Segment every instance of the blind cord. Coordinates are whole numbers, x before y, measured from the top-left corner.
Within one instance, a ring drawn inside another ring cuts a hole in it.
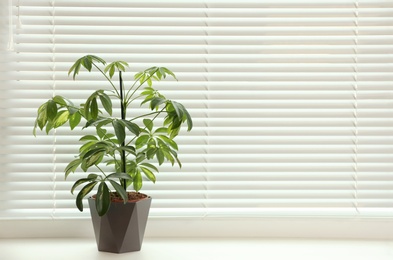
[[[205,58],[204,60],[206,65],[205,68],[205,74],[204,79],[206,83],[205,89],[207,92],[206,96],[207,102],[205,107],[207,110],[206,116],[207,116],[206,124],[206,128],[207,142],[206,141],[207,148],[205,151],[205,156],[204,161],[206,166],[205,169],[204,186],[205,192],[203,204],[205,211],[202,218],[206,218],[209,214],[209,207],[207,203],[209,199],[209,185],[210,177],[209,179],[210,169],[210,112],[210,90],[209,57],[210,52],[209,47],[209,6],[206,2],[204,3],[205,13],[204,11],[205,17],[205,38],[204,42],[206,47],[205,50]]]
[[[56,151],[57,135],[56,129],[54,129],[53,134],[52,155],[53,153],[52,170],[52,174],[53,172],[52,179],[52,209],[51,218],[54,219],[56,214],[57,202],[56,194],[57,186],[57,155]],[[52,35],[51,41],[52,47],[52,95],[54,97],[56,94],[56,60],[55,56],[56,52],[56,48],[55,35],[56,31],[55,20],[55,1],[53,0],[51,2],[52,11],[51,9],[52,20],[51,23],[52,27],[51,31]]]
[[[353,144],[354,146],[353,150],[354,154],[353,163],[353,169],[354,175],[353,173],[354,189],[354,196],[353,194],[354,200],[353,205],[358,216],[360,214],[359,210],[358,195],[358,155],[359,149],[358,145],[359,143],[358,128],[359,124],[358,115],[358,37],[359,31],[358,33],[359,13],[359,5],[358,0],[356,0],[355,5],[355,28],[354,32],[355,36],[354,45],[354,74],[353,97],[354,101],[353,108],[353,113],[354,121],[353,125],[354,129],[354,139]]]
[[[8,3],[8,43],[7,50],[9,51],[13,51],[14,49],[14,38],[13,21],[13,13],[12,0],[9,0]]]

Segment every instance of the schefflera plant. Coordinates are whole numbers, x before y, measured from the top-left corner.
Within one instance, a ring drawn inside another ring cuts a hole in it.
[[[77,180],[71,188],[72,194],[78,186],[83,185],[76,197],[76,205],[79,210],[83,211],[82,199],[87,195],[98,185],[96,196],[96,210],[101,217],[108,211],[111,201],[111,194],[114,194],[126,203],[128,199],[127,188],[131,186],[136,193],[142,188],[144,176],[152,182],[156,181],[156,174],[160,170],[154,165],[162,165],[165,161],[182,166],[177,154],[178,146],[174,139],[178,134],[183,123],[187,123],[187,131],[191,130],[193,126],[190,114],[182,104],[168,99],[153,87],[153,81],[160,81],[170,76],[176,79],[175,73],[164,67],[152,67],[135,74],[134,81],[128,88],[124,86],[122,74],[129,65],[124,61],[116,61],[109,64],[103,59],[94,55],[87,55],[80,58],[73,64],[68,73],[73,75],[74,81],[82,67],[91,72],[93,68],[99,71],[109,84],[109,90],[99,89],[93,92],[84,103],[78,106],[66,97],[60,96],[55,96],[40,106],[38,110],[34,128],[34,136],[37,129],[45,130],[46,134],[55,129],[68,123],[71,130],[75,131],[79,125],[83,125],[82,129],[95,127],[95,134],[88,134],[80,138],[81,144],[78,155],[65,167],[65,178],[79,169],[86,173],[86,177]],[[132,110],[132,104],[139,102],[138,106],[147,106],[151,109],[141,115],[134,114],[137,109]],[[116,116],[113,113],[112,99],[120,105],[120,114]],[[103,165],[111,167],[112,172],[105,172]],[[112,77],[118,73],[117,88]],[[157,125],[155,120],[160,117],[162,124]],[[127,112],[133,115],[128,117]]]

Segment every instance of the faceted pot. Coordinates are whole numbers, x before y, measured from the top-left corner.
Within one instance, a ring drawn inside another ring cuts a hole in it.
[[[104,216],[100,217],[96,210],[94,198],[90,197],[88,199],[98,250],[101,251],[117,253],[122,253],[135,251],[139,251],[141,248],[143,239],[151,202],[151,196],[135,202],[128,202],[125,204],[122,202],[112,202],[108,211]]]

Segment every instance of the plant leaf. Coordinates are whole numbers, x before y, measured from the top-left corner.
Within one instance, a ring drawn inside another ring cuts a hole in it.
[[[167,100],[163,98],[159,97],[153,97],[155,98],[151,99],[150,106],[151,110],[158,109],[159,106],[164,103],[168,101]]]
[[[63,110],[58,112],[56,117],[53,122],[53,127],[56,128],[57,128],[64,124],[68,121],[69,115],[69,111],[67,110]]]
[[[81,120],[81,116],[80,113],[75,113],[71,115],[70,114],[69,121],[69,122],[71,130],[72,130],[79,124]]]
[[[119,141],[119,143],[123,143],[125,139],[126,134],[125,133],[125,129],[123,125],[118,120],[114,120],[112,123],[115,133],[116,136]]]
[[[110,193],[108,187],[105,182],[101,182],[98,188],[96,198],[96,209],[98,213],[99,216],[103,216],[108,211],[110,204]]]
[[[77,208],[81,211],[83,211],[83,205],[82,200],[87,194],[91,192],[91,191],[95,186],[97,183],[96,181],[88,184],[81,189],[76,198],[76,204]]]
[[[149,163],[142,163],[139,165],[144,166],[150,168],[157,172],[158,172],[158,169],[153,165]]]
[[[94,98],[91,100],[90,107],[90,114],[93,120],[97,119],[99,110],[98,109],[98,105],[97,100],[98,99]]]
[[[111,178],[126,179],[131,179],[133,178],[126,173],[119,172],[121,173],[114,173],[110,174],[105,178],[107,179]]]
[[[43,103],[38,109],[38,113],[36,121],[38,126],[42,130],[43,128],[46,124],[48,120],[47,113],[47,106],[48,102]]]
[[[162,150],[158,149],[156,155],[160,166],[164,161],[165,159],[164,152],[163,154]]]
[[[135,145],[137,149],[139,149],[146,145],[150,137],[147,135],[143,135],[139,137],[138,137],[135,142]]]
[[[175,141],[171,139],[166,136],[162,135],[158,135],[160,136],[156,136],[165,142],[166,144],[170,145],[173,149],[178,150],[178,146],[176,142]]]
[[[47,103],[47,115],[50,120],[52,120],[56,117],[58,109],[57,110],[57,106],[56,104],[53,100],[49,100]]]
[[[149,170],[150,169],[144,167],[140,167],[141,169],[149,180],[150,180],[154,183],[156,182],[156,178],[153,172]]]
[[[176,113],[176,114],[180,120],[183,118],[183,108],[180,103],[173,101],[171,101],[173,107]]]
[[[109,181],[113,187],[114,187],[116,191],[122,198],[124,202],[124,204],[126,204],[128,200],[127,192],[125,191],[123,187],[116,182],[112,180],[109,180]]]
[[[129,121],[125,120],[121,120],[121,121],[127,129],[137,136],[140,134],[140,129],[138,125]]]
[[[143,123],[149,131],[150,132],[152,131],[153,125],[153,121],[150,119],[143,119]]]
[[[90,178],[83,178],[78,180],[74,183],[74,184],[71,189],[71,191],[72,195],[74,191],[76,187],[77,187],[83,183],[88,182],[93,180]]]
[[[140,171],[137,169],[135,173],[135,175],[133,179],[133,187],[136,192],[138,192],[142,187],[142,177]]]
[[[106,111],[107,111],[109,115],[112,115],[112,103],[110,97],[104,93],[100,93],[99,96],[101,103]]]
[[[134,155],[136,155],[135,147],[131,146],[120,146],[115,149],[119,151],[124,151]]]
[[[67,105],[67,103],[63,97],[58,95],[57,95],[51,99],[53,100],[53,101],[60,105],[65,106]]]
[[[83,137],[78,140],[80,141],[98,141],[98,138],[96,136],[92,135],[87,135],[83,136]]]
[[[78,159],[73,160],[66,166],[65,171],[65,180],[71,172],[75,172],[75,171],[78,167],[81,164],[82,160],[81,158],[76,158]]]

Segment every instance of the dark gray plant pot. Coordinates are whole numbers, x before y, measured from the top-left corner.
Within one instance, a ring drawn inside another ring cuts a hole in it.
[[[100,217],[96,210],[95,203],[95,199],[91,198],[88,198],[89,205],[96,239],[98,250],[101,251],[117,253],[122,253],[135,251],[139,251],[141,248],[151,202],[151,198],[149,197],[137,202],[121,203],[112,202],[108,211],[104,216]]]

